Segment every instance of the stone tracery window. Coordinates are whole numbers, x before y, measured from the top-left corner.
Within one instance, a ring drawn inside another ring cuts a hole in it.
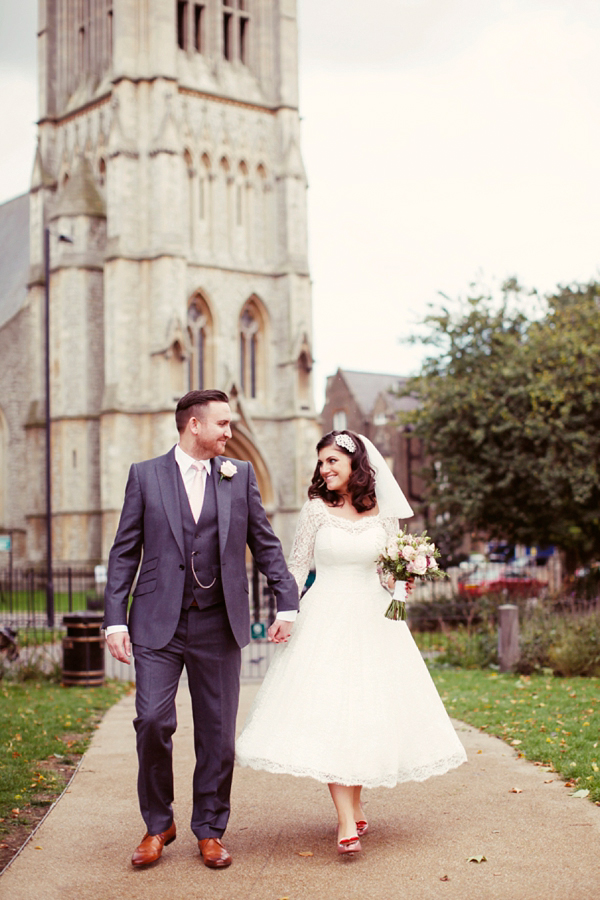
[[[262,391],[264,384],[264,376],[265,362],[264,358],[265,338],[265,322],[264,315],[255,297],[251,297],[244,306],[241,313],[239,323],[240,380],[242,390],[247,397],[256,398]]]
[[[189,389],[203,390],[212,383],[214,367],[213,362],[213,320],[208,304],[201,293],[197,292],[193,297],[188,309],[188,337],[191,349],[189,360]]]

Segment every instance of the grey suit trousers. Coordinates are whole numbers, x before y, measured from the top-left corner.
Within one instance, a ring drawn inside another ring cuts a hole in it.
[[[225,831],[230,811],[230,795],[235,753],[235,727],[239,696],[241,650],[233,637],[224,602],[202,609],[194,607],[182,611],[175,634],[167,646],[158,651],[133,644],[136,669],[136,717],[134,721],[139,759],[138,790],[141,812],[150,835],[166,831],[173,820],[173,801],[172,736],[177,726],[175,700],[182,669],[186,667],[193,708],[196,763],[193,780],[193,806],[191,828],[197,839],[221,836]]]

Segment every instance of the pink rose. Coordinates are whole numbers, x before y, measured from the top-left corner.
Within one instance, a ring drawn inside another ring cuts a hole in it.
[[[391,541],[388,545],[386,549],[386,555],[392,559],[397,561],[399,554],[399,549],[396,541]]]
[[[413,546],[407,545],[402,548],[402,555],[405,560],[410,561],[414,560],[417,555],[417,550]]]
[[[424,575],[427,570],[427,558],[423,555],[417,555],[407,566],[408,571],[417,575]]]

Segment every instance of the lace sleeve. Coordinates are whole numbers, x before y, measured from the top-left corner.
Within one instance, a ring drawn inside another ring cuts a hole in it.
[[[392,539],[396,537],[399,531],[399,520],[396,518],[389,518],[382,518],[381,523],[385,531],[386,537],[386,546]],[[379,578],[382,586],[391,593],[393,589],[388,583],[389,577],[386,573],[379,571]]]
[[[386,533],[386,543],[390,543],[388,542],[399,534],[399,520],[396,518],[385,518],[381,520]]]
[[[318,529],[316,511],[314,502],[307,501],[302,508],[299,517],[295,534],[288,568],[295,579],[301,594],[312,564],[315,539],[316,533]]]

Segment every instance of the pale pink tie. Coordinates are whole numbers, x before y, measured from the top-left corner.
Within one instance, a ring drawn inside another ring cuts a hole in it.
[[[191,468],[196,469],[195,474],[189,489],[189,499],[191,510],[196,523],[199,519],[203,503],[204,495],[204,481],[203,472],[204,466],[201,461],[194,464]]]

